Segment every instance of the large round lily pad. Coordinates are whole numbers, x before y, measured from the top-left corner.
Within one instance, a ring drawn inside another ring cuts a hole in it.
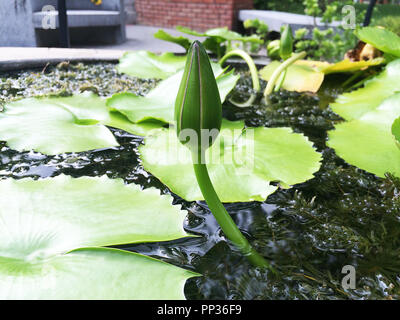
[[[100,247],[121,244],[155,241],[166,241],[187,236],[182,226],[185,214],[179,207],[171,205],[172,197],[164,195],[162,197],[156,189],[141,190],[137,185],[124,185],[123,180],[111,180],[106,177],[94,178],[85,177],[76,179],[63,175],[55,178],[39,180],[26,179],[20,180],[4,180],[0,181],[0,266],[0,299],[184,299],[183,287],[186,280],[196,274],[147,257],[120,250]]]
[[[222,202],[263,201],[278,188],[269,183],[273,181],[279,182],[281,186],[285,187],[311,179],[320,166],[321,155],[314,150],[311,143],[303,135],[294,133],[290,128],[249,128],[244,130],[244,122],[230,122],[224,119],[221,133],[211,148],[207,150],[206,159],[207,165],[211,179]],[[177,140],[174,127],[169,129],[163,129],[145,138],[145,144],[140,147],[140,154],[144,168],[157,177],[175,193],[189,201],[204,199],[197,184],[193,169],[190,151]]]
[[[392,134],[392,125],[395,119],[400,116],[400,92],[386,99],[385,101],[372,111],[365,113],[357,119],[337,124],[335,130],[329,131],[329,137],[328,146],[334,148],[336,153],[350,164],[382,177],[387,173],[391,173],[400,176],[400,151]]]
[[[164,79],[174,74],[185,66],[186,56],[177,56],[172,53],[166,52],[161,55],[157,55],[151,52],[145,51],[132,51],[124,54],[117,67],[117,70],[122,73],[141,78],[149,78]]]
[[[90,92],[67,97],[55,97],[29,98],[11,102],[5,105],[4,111],[0,113],[0,140],[4,140],[12,148],[19,151],[35,150],[50,155],[68,152],[77,152],[118,146],[118,143],[111,132],[106,126],[118,128],[134,134],[143,134],[152,129],[160,127],[159,123],[148,123],[140,127],[130,121],[121,113],[114,111],[110,111],[106,105],[106,100]]]
[[[331,106],[332,110],[346,120],[350,120],[359,118],[364,114],[377,108],[383,101],[385,99],[400,90],[400,83],[399,79],[400,75],[400,58],[388,64],[383,72],[378,76],[368,81],[363,88],[347,93],[340,95]]]
[[[183,74],[183,70],[162,81],[144,97],[129,93],[118,93],[109,98],[107,102],[108,107],[123,114],[131,121],[135,123],[139,126],[153,120],[161,121],[165,123],[171,123],[174,118],[174,110],[175,100],[178,93],[179,87]],[[214,73],[220,94],[221,101],[223,102],[228,94],[235,86],[240,77],[232,72],[225,73],[218,63],[212,63]]]

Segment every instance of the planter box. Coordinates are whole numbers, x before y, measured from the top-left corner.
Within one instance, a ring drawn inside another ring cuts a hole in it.
[[[222,27],[227,27],[230,29],[236,29],[239,27],[238,20],[238,13],[241,9],[253,9],[253,0],[154,0],[150,1],[146,0],[135,0],[135,4],[137,16],[137,20],[139,24],[163,27],[172,28],[178,25],[185,26],[200,31],[204,31],[211,28]]]

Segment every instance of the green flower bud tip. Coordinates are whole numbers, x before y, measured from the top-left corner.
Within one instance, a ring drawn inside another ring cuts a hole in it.
[[[273,40],[267,45],[267,49],[268,57],[271,59],[275,60],[279,60],[280,56],[280,40]]]
[[[283,60],[287,59],[292,55],[293,51],[293,39],[292,30],[290,26],[286,25],[283,30],[282,35],[281,33],[280,50],[280,55]]]
[[[222,109],[219,91],[211,65],[209,58],[202,44],[198,41],[194,41],[188,52],[185,68],[175,104],[175,116],[178,138],[184,144],[193,152],[198,152],[203,151],[212,145],[220,130],[222,118]]]

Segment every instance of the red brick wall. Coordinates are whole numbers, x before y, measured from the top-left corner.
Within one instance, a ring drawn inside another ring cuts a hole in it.
[[[135,0],[135,4],[137,15],[137,23],[139,24],[163,27],[168,27],[172,28],[178,25],[185,26],[200,31],[204,31],[210,28],[222,27],[226,26],[230,29],[235,29],[237,26],[237,15],[239,10],[244,9],[253,9],[253,0]]]

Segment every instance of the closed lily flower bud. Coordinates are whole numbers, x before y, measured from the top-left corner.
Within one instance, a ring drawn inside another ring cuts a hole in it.
[[[178,137],[180,141],[188,147],[191,151],[196,153],[203,152],[212,145],[220,130],[222,118],[222,109],[219,91],[211,65],[209,58],[202,44],[198,41],[194,41],[189,50],[183,76],[180,86],[175,105],[175,117]]]
[[[293,52],[293,41],[292,30],[290,26],[286,25],[283,30],[281,35],[280,46],[280,55],[283,60],[289,59]]]

